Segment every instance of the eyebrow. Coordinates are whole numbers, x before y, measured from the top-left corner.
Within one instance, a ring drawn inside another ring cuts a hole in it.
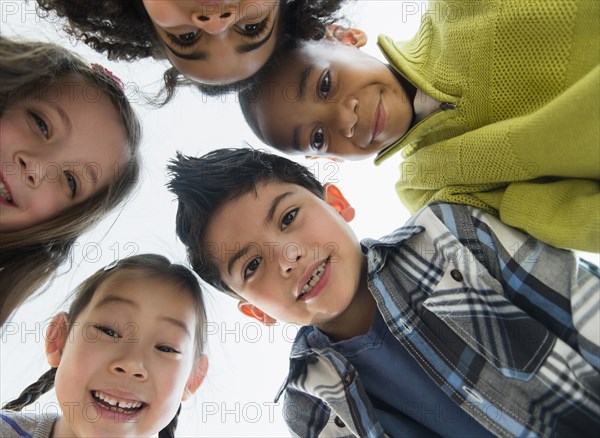
[[[135,309],[139,309],[139,305],[135,302],[126,298],[114,295],[107,295],[96,305],[96,309],[108,306],[112,304],[123,304],[131,307]],[[170,323],[176,326],[182,330],[188,337],[192,337],[186,324],[182,321],[172,317],[166,316],[160,316],[159,319],[160,320]]]
[[[275,212],[282,201],[295,193],[296,192],[286,192],[280,195],[279,195],[272,200],[270,207],[265,217],[264,223],[267,225],[272,222]],[[255,246],[255,244],[247,244],[234,254],[229,261],[227,266],[227,270],[230,276],[234,264],[248,252],[251,247]]]
[[[268,34],[262,39],[256,42],[241,45],[236,47],[235,50],[236,52],[241,54],[250,52],[255,50],[259,48],[265,44],[271,37],[274,31],[275,25],[273,25],[270,30]],[[201,51],[196,52],[189,54],[185,54],[177,51],[172,48],[167,42],[163,40],[166,46],[170,52],[179,58],[186,60],[208,60],[209,56],[207,52]]]

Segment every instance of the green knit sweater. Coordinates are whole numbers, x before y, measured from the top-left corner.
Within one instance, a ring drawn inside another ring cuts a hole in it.
[[[380,152],[376,159],[377,164],[402,149],[401,175],[396,188],[401,199],[413,213],[427,203],[439,200],[472,205],[497,214],[502,221],[553,245],[595,252],[600,252],[600,24],[600,0],[550,0],[477,2],[476,1],[432,1],[416,36],[411,41],[397,42],[386,36],[379,36],[379,45],[393,67],[411,83],[439,101],[449,103],[416,125],[394,144]]]

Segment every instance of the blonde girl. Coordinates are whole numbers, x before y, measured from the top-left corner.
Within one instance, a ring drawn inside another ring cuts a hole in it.
[[[162,256],[147,254],[124,259],[112,267],[101,269],[80,285],[68,313],[57,314],[49,325],[45,339],[47,360],[51,368],[15,400],[5,405],[0,413],[0,436],[26,436],[22,432],[41,437],[66,436],[84,437],[95,436],[146,436],[173,437],[182,400],[192,395],[202,382],[208,366],[207,358],[203,354],[203,338],[201,330],[206,320],[202,293],[196,277],[185,267],[171,263]],[[27,416],[17,412],[54,386],[62,416]]]
[[[72,52],[54,44],[12,39],[0,36],[0,205],[0,323],[4,323],[13,311],[54,273],[59,265],[65,261],[76,239],[126,198],[137,181],[140,167],[138,153],[141,131],[139,122],[123,90],[122,83],[107,70],[97,65],[89,66]]]

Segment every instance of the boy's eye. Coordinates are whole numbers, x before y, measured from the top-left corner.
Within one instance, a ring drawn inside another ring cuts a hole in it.
[[[246,266],[244,270],[243,277],[245,279],[246,279],[253,275],[259,267],[262,259],[259,257],[252,259]]]
[[[159,345],[155,347],[158,350],[162,352],[169,353],[179,353],[181,352],[171,347],[164,345]]]
[[[114,330],[108,327],[97,325],[96,328],[100,331],[109,336],[117,339],[122,337]]]
[[[323,148],[324,144],[324,134],[322,128],[318,128],[312,135],[312,140],[311,138],[310,146],[312,150],[317,152],[321,150]]]
[[[70,190],[72,194],[72,198],[76,198],[75,197],[77,193],[77,189],[78,187],[76,179],[74,175],[69,172],[64,172],[65,177]]]
[[[281,225],[282,229],[284,229],[288,227],[295,219],[298,213],[298,209],[295,209],[289,212],[283,217]]]
[[[32,112],[30,112],[30,114],[39,130],[45,138],[49,138],[50,132],[49,133],[49,128],[46,122],[45,122],[43,118]]]
[[[326,72],[322,79],[320,84],[319,86],[319,90],[323,97],[327,97],[330,91],[331,85],[329,72]]]

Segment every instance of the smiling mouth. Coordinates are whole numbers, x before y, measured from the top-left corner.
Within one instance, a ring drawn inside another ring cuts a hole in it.
[[[0,197],[2,197],[5,201],[10,202],[12,202],[12,197],[6,186],[3,182],[0,181]]]
[[[306,284],[303,287],[300,293],[296,299],[301,300],[305,296],[311,292],[315,286],[320,280],[324,272],[326,267],[329,262],[329,256],[317,267]]]
[[[145,407],[146,403],[140,401],[120,399],[97,390],[95,390],[90,392],[94,401],[102,407],[108,410],[128,415],[131,415],[139,411]]]

